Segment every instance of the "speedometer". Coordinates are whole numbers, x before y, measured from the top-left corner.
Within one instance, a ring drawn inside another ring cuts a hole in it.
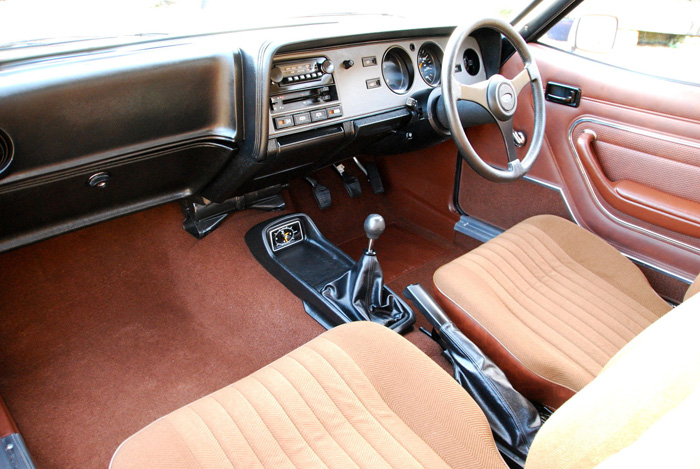
[[[440,83],[442,50],[434,43],[430,42],[422,45],[418,52],[417,60],[419,72],[424,81],[431,86],[436,86]]]

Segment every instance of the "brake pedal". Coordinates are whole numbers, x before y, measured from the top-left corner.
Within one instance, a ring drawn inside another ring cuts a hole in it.
[[[382,179],[378,167],[375,162],[370,162],[362,164],[357,157],[352,157],[355,163],[366,176],[374,193],[377,194],[384,193],[384,188]]]
[[[337,165],[332,165],[341,178],[346,190],[351,198],[357,197],[361,195],[362,191],[359,180],[347,172],[343,164],[339,164]]]
[[[312,189],[312,193],[320,209],[323,210],[330,207],[332,203],[331,193],[327,187],[321,184],[315,179],[311,177],[305,177],[304,179],[311,185]]]

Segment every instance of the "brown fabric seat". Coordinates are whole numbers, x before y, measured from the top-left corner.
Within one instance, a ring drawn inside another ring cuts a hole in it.
[[[495,446],[484,416],[468,395],[444,371],[402,337],[373,323],[362,322],[340,326],[248,377],[176,411],[140,431],[120,446],[112,460],[111,468],[338,467],[506,467]],[[700,457],[694,445],[696,423],[700,410],[700,342],[695,338],[700,325],[700,295],[688,301],[660,319],[619,351],[589,385],[558,409],[542,427],[531,446],[525,469],[608,467],[699,467]]]
[[[506,467],[496,448],[486,418],[473,400],[453,379],[413,345],[394,332],[373,323],[359,322],[337,327],[246,378],[163,417],[129,439],[116,451],[111,468],[286,467]]]
[[[672,308],[653,291],[639,269],[610,245],[591,233],[564,219],[546,215],[526,220],[481,246],[438,269],[434,275],[435,295],[457,326],[504,370],[515,387],[529,398],[556,408],[591,381],[611,358],[634,337]]]
[[[598,376],[554,413],[536,435],[526,462],[526,469],[666,467],[681,468],[700,468],[700,454],[696,448],[697,422],[700,415],[700,343],[697,339],[697,332],[700,328],[700,296],[686,295],[686,300],[632,340],[609,361]]]

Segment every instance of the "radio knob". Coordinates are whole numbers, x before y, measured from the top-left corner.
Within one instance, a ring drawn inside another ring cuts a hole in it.
[[[325,73],[326,73],[330,74],[334,72],[335,67],[332,61],[328,59],[326,59],[321,65],[321,70]]]
[[[271,70],[270,77],[271,81],[278,83],[282,81],[283,77],[283,73],[280,67],[275,67]]]

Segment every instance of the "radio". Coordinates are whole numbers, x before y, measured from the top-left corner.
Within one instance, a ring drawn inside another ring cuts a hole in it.
[[[319,81],[327,83],[331,81],[334,68],[333,62],[325,57],[315,57],[306,59],[275,64],[270,74],[270,78],[273,83],[284,86],[298,83],[313,82]]]
[[[274,129],[281,130],[293,127],[312,125],[327,120],[342,117],[343,113],[339,100],[336,86],[333,78],[334,64],[325,57],[310,58],[284,62],[275,62],[270,75],[271,80],[269,108]]]

